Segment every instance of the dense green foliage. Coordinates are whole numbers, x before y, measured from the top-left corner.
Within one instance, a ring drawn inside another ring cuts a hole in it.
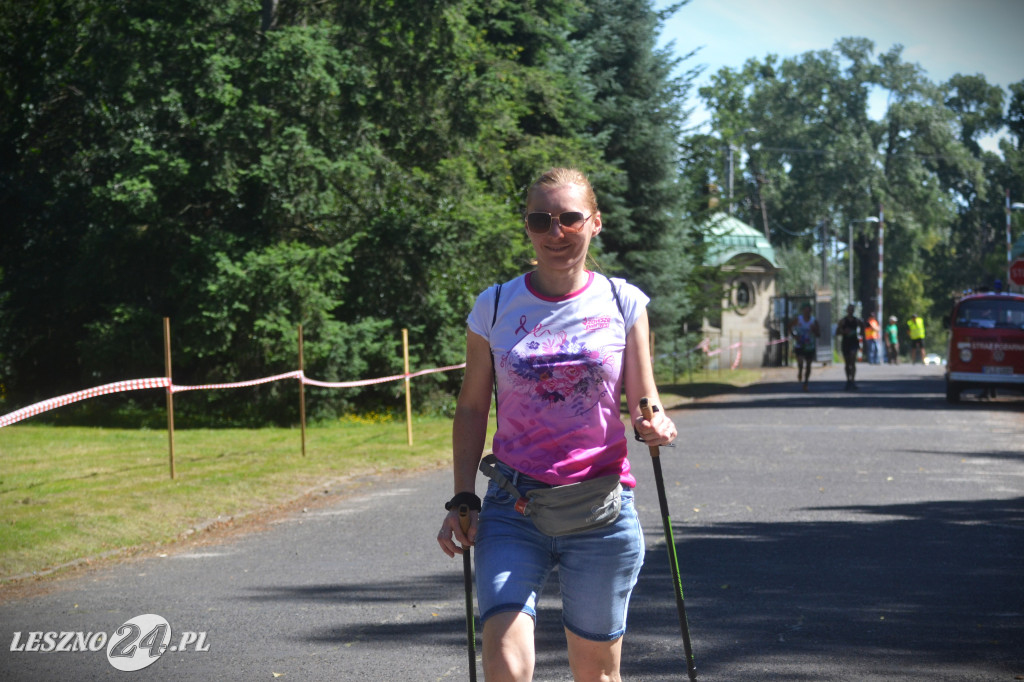
[[[401,328],[409,329],[413,368],[450,365],[464,358],[464,319],[480,289],[531,267],[520,215],[528,181],[550,165],[576,165],[591,174],[606,226],[595,246],[605,272],[629,277],[652,296],[651,319],[659,339],[670,342],[687,321],[692,330],[722,295],[701,267],[707,183],[721,181],[723,144],[732,144],[740,161],[736,216],[766,230],[790,263],[813,264],[820,223],[843,243],[848,222],[886,210],[886,310],[940,313],[951,290],[983,283],[1002,272],[1003,192],[1024,198],[1024,81],[1005,93],[978,76],[959,76],[938,87],[901,59],[899,47],[877,56],[866,39],[843,39],[830,51],[750,60],[742,70],[722,70],[701,93],[713,113],[715,135],[688,135],[685,103],[697,74],[656,42],[664,15],[687,10],[683,2],[656,13],[649,0],[461,0],[308,2],[304,0],[191,0],[173,5],[153,0],[37,0],[0,4],[0,411],[105,382],[163,374],[161,318],[171,319],[175,383],[188,384],[251,379],[297,368],[296,328],[303,325],[307,375],[340,382],[401,373]],[[232,392],[195,392],[182,399],[178,411],[189,424],[259,424],[294,420],[295,385],[288,382],[263,385],[241,399]],[[340,391],[312,391],[311,411],[323,417],[354,409],[389,409],[401,404],[400,383]],[[448,410],[461,375],[449,372],[416,380],[420,409]],[[853,246],[860,274],[873,272],[872,225],[859,223]],[[1011,135],[1000,156],[980,149],[978,138],[1005,125]],[[885,89],[890,103],[882,121],[867,116],[870,89]],[[873,282],[860,275],[857,299],[871,301]],[[161,398],[155,393],[132,398],[134,410]],[[785,281],[814,283],[805,271]]]

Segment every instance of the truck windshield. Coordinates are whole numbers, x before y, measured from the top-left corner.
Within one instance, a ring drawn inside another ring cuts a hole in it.
[[[1024,301],[1005,299],[978,299],[963,301],[959,306],[955,325],[961,327],[984,328],[1001,328],[1024,329]]]

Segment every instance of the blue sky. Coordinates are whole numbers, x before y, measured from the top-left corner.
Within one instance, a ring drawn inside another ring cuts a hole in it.
[[[863,37],[874,42],[876,56],[901,43],[904,61],[917,63],[932,82],[941,83],[957,73],[984,75],[989,83],[1004,86],[1024,80],[1024,0],[692,0],[662,27],[661,42],[675,41],[675,51],[681,55],[699,46],[701,50],[685,66],[707,65],[697,84],[702,86],[714,72],[723,67],[740,68],[748,58],[775,54],[782,58],[796,56],[808,51],[830,49],[840,37]],[[885,99],[874,100],[871,113],[877,117],[884,112]],[[690,123],[706,122],[706,113],[699,108]],[[656,10],[671,4],[670,0],[654,0]],[[990,139],[984,147],[996,148]],[[696,98],[690,106],[700,105]]]

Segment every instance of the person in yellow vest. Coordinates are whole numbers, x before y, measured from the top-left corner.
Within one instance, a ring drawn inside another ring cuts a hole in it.
[[[909,336],[911,341],[911,358],[912,364],[916,364],[918,356],[922,364],[924,363],[925,351],[924,343],[925,339],[925,331],[923,319],[919,315],[915,314],[910,317],[907,323]]]
[[[865,321],[864,331],[865,349],[869,364],[880,364],[880,346],[881,328],[876,317],[872,312]]]

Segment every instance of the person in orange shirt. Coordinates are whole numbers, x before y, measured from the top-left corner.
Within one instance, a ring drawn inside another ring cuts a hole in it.
[[[879,322],[873,313],[870,314],[865,322],[864,331],[865,348],[869,364],[880,364],[880,359],[881,355],[880,350],[881,330]]]

